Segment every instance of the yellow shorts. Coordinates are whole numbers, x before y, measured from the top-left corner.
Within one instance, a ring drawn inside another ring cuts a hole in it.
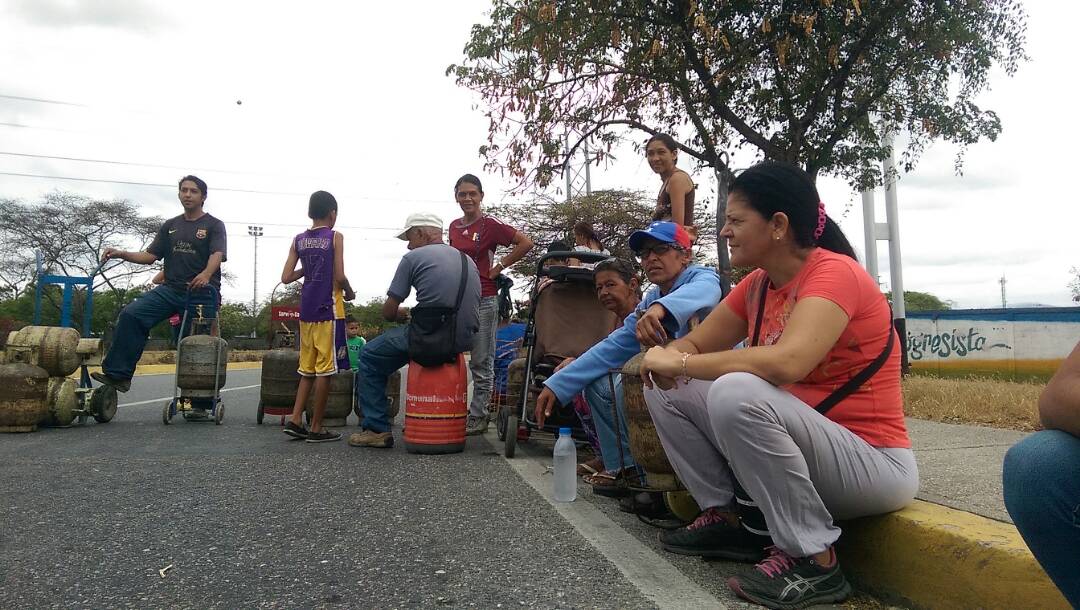
[[[304,376],[332,376],[338,372],[335,339],[335,320],[316,322],[300,322],[300,354],[298,372]]]

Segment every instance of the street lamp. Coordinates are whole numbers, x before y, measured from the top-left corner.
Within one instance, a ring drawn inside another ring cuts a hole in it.
[[[263,235],[263,226],[248,225],[248,234],[253,237],[254,245],[254,260],[253,283],[253,294],[252,309],[253,327],[251,333],[252,338],[256,338],[257,324],[257,239]]]

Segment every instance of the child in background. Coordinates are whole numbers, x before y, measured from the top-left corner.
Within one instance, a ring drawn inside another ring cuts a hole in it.
[[[347,338],[348,353],[350,368],[355,371],[358,367],[359,357],[366,342],[365,338],[360,335],[360,327],[359,322],[352,316],[350,315],[345,318]]]
[[[343,253],[343,235],[333,230],[337,218],[338,206],[335,198],[324,190],[311,194],[308,215],[313,221],[313,227],[294,237],[282,275],[282,284],[288,284],[303,277],[300,312],[300,333],[301,345],[298,371],[301,377],[292,415],[283,432],[288,435],[312,443],[340,440],[341,435],[325,429],[322,424],[331,377],[338,372],[340,359],[346,358],[345,346],[340,344],[338,319],[344,318],[344,300],[351,300],[356,296],[344,274]],[[304,429],[301,419],[307,397],[314,385],[314,397],[310,429]]]

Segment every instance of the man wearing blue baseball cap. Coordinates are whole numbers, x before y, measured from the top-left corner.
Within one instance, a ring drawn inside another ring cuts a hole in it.
[[[691,318],[703,319],[722,298],[719,277],[714,270],[691,263],[691,238],[682,226],[672,222],[658,221],[630,235],[629,245],[635,252],[647,277],[653,285],[634,312],[627,316],[622,326],[578,358],[548,378],[536,403],[535,416],[540,426],[558,403],[567,404],[580,392],[585,391],[590,403],[609,405],[614,398],[619,422],[614,422],[610,408],[594,408],[592,412],[604,462],[604,471],[586,478],[597,494],[613,496],[625,494],[622,479],[636,475],[638,470],[630,453],[622,402],[621,376],[615,377],[614,397],[607,376],[608,370],[621,366],[644,348],[665,344],[688,333]]]

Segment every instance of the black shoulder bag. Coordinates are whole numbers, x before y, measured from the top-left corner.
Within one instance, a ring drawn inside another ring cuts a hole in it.
[[[456,301],[453,307],[434,306],[414,307],[409,314],[411,318],[407,334],[409,359],[423,366],[432,367],[453,362],[460,352],[455,349],[457,311],[460,307],[467,281],[468,269],[466,255],[459,251],[461,259],[461,277]]]
[[[862,370],[851,378],[843,385],[835,390],[823,399],[815,408],[819,413],[824,414],[841,401],[853,393],[876,373],[884,364],[893,349],[896,331],[890,327],[890,331],[885,348],[875,359]],[[757,346],[765,307],[765,303],[769,282],[767,275],[763,275],[763,279],[759,297],[759,304],[751,346]]]

